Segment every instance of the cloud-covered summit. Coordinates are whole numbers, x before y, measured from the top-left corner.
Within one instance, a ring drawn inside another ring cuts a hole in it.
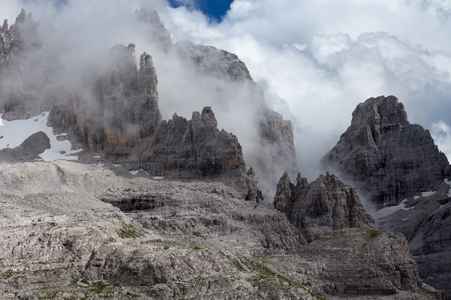
[[[270,107],[293,120],[295,128],[295,139],[300,170],[304,176],[315,178],[319,171],[319,160],[336,142],[350,124],[351,114],[357,104],[371,97],[382,95],[395,95],[404,103],[411,123],[418,123],[431,131],[439,148],[450,158],[451,88],[451,41],[448,37],[451,27],[451,2],[438,0],[424,1],[384,1],[366,0],[358,1],[346,0],[338,2],[330,0],[306,1],[235,0],[221,23],[212,23],[199,11],[183,7],[173,8],[164,0],[102,1],[69,0],[56,10],[50,1],[34,1],[4,0],[2,4],[2,14],[12,22],[22,7],[33,12],[36,20],[53,17],[56,28],[63,28],[70,24],[71,31],[66,34],[87,49],[103,45],[107,48],[118,43],[127,44],[133,41],[137,46],[136,53],[151,52],[152,47],[148,41],[143,41],[126,11],[132,12],[142,6],[150,7],[159,11],[162,21],[169,30],[174,43],[187,39],[197,43],[214,46],[237,54],[246,64],[254,80],[263,86]],[[176,71],[166,72],[162,69],[174,69],[176,65],[158,65],[158,53],[152,53],[159,74],[161,98],[171,99],[174,78],[170,78]],[[182,105],[186,111],[208,100],[198,98]]]
[[[238,54],[247,65],[254,79],[265,87],[267,94],[273,96],[272,107],[287,116],[294,116],[296,128],[295,137],[301,172],[312,178],[317,176],[319,158],[331,148],[350,124],[351,114],[357,104],[371,97],[382,95],[395,95],[405,104],[410,122],[419,124],[431,130],[440,149],[450,157],[449,146],[450,136],[446,130],[451,122],[449,114],[451,107],[451,83],[449,75],[451,70],[451,41],[447,38],[451,25],[451,3],[447,1],[398,1],[394,2],[365,0],[361,1],[273,1],[235,0],[222,23],[215,26],[210,25],[196,12],[190,12],[182,8],[171,10],[165,19],[176,40],[183,36],[199,43],[210,44]]]

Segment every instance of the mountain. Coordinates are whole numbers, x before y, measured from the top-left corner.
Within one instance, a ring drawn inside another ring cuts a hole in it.
[[[2,61],[0,65],[0,106],[2,125],[0,163],[1,226],[0,289],[5,299],[224,299],[373,299],[375,294],[388,299],[443,299],[443,293],[422,282],[415,261],[410,258],[406,239],[402,234],[379,230],[360,202],[356,192],[333,175],[322,176],[310,184],[299,176],[296,187],[288,179],[297,170],[292,124],[267,107],[262,90],[252,79],[244,63],[235,55],[226,51],[185,41],[173,44],[157,13],[140,9],[133,16],[155,56],[145,52],[136,61],[136,44],[109,46],[98,53],[87,47],[58,41],[56,28],[36,21],[23,10],[12,27],[4,25],[0,35]],[[199,102],[205,104],[201,112],[194,111],[190,120],[176,114],[166,121],[163,117],[168,102],[177,101],[174,110],[192,99],[192,95],[201,95]],[[217,128],[221,122],[239,130],[236,134]],[[270,201],[277,188],[275,207]],[[176,79],[167,87],[169,74]],[[278,186],[276,180],[286,170]]]
[[[394,96],[382,97],[371,98],[358,105],[352,114],[351,126],[341,136],[335,147],[328,152],[322,161],[325,168],[339,173],[348,181],[352,182],[361,193],[368,196],[370,200],[377,208],[381,208],[385,205],[396,205],[406,198],[427,190],[436,189],[450,173],[449,163],[445,155],[438,150],[429,132],[416,124],[410,124],[407,119],[407,114],[402,103]]]
[[[451,223],[449,213],[451,208],[449,191],[450,165],[445,155],[438,150],[429,132],[416,124],[410,124],[407,119],[407,114],[402,103],[392,96],[382,97],[371,98],[359,104],[353,112],[351,126],[341,136],[335,147],[328,152],[322,161],[326,169],[336,172],[347,182],[355,186],[360,194],[368,198],[378,210],[372,214],[383,229],[403,233],[408,240],[411,257],[417,261],[420,275],[423,280],[437,288],[444,290],[447,297],[451,297],[451,268],[448,264],[451,247],[449,236]]]

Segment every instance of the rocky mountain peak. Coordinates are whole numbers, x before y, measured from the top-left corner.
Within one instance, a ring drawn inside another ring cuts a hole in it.
[[[172,40],[169,31],[165,27],[161,21],[158,12],[141,7],[140,9],[135,11],[135,15],[137,19],[142,23],[147,25],[148,34],[150,35],[150,39],[158,43],[159,48],[167,52],[172,49]]]
[[[371,98],[357,106],[353,113],[351,125],[341,136],[335,147],[326,154],[322,161],[325,168],[339,173],[344,179],[353,183],[359,191],[368,196],[375,205],[380,208],[384,205],[397,205],[404,199],[422,192],[436,188],[443,180],[449,168],[449,163],[445,155],[438,150],[429,132],[419,125],[409,123],[404,106],[395,96],[382,97]]]
[[[152,56],[146,52],[144,52],[140,57],[140,69],[143,68],[153,68],[153,63]]]
[[[305,236],[307,241],[311,242],[317,239],[326,233],[345,228],[377,228],[374,220],[365,210],[354,188],[346,185],[334,175],[326,174],[326,176],[320,175],[319,178],[310,184],[298,173],[296,187],[291,182],[287,172],[285,172],[277,185],[277,191],[274,200],[274,205],[276,209],[285,213],[292,224],[299,228]]]
[[[358,105],[352,114],[351,126],[354,125],[358,126],[365,122],[368,125],[383,125],[396,124],[407,125],[408,121],[407,114],[403,104],[399,102],[397,98],[393,96],[384,97],[384,95],[376,98],[371,98],[364,102]]]
[[[7,19],[4,19],[4,22],[2,27],[1,28],[2,32],[6,32],[9,28],[8,21]]]

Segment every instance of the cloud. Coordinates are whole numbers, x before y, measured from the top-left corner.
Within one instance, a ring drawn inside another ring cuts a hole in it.
[[[235,98],[239,94],[218,96],[210,79],[189,80],[186,70],[178,61],[169,59],[157,50],[141,28],[134,23],[132,16],[123,12],[133,11],[143,5],[156,8],[175,42],[187,39],[199,44],[210,45],[235,53],[245,62],[255,80],[263,87],[269,106],[292,120],[295,127],[295,140],[301,174],[315,179],[320,171],[319,160],[335,144],[351,122],[351,114],[357,104],[371,97],[382,95],[395,95],[404,103],[410,120],[433,131],[433,125],[439,120],[451,125],[449,112],[451,108],[451,41],[448,37],[451,27],[450,13],[451,5],[449,1],[431,0],[388,1],[372,0],[307,0],[303,1],[235,0],[221,24],[212,23],[199,11],[184,7],[170,8],[166,1],[104,1],[70,0],[58,10],[54,10],[40,2],[5,0],[4,11],[16,17],[22,5],[34,14],[36,20],[51,19],[59,34],[48,37],[49,46],[64,44],[67,50],[62,59],[68,67],[90,62],[100,52],[118,44],[136,43],[137,55],[145,51],[152,54],[159,78],[160,104],[164,117],[169,119],[174,111],[189,118],[192,110],[201,110],[202,106],[234,98],[246,101],[245,97]],[[239,132],[239,123],[232,120],[243,116],[232,110],[225,114],[217,113],[219,125],[228,131]],[[441,143],[445,145],[449,135]],[[250,144],[243,139],[242,144]]]
[[[432,125],[432,130],[431,134],[434,139],[435,142],[438,146],[440,151],[442,151],[447,157],[449,161],[451,158],[451,126],[442,121],[438,121]]]
[[[185,10],[170,10],[164,17],[175,39],[187,37],[197,43],[212,45],[237,54],[247,65],[255,81],[264,86],[270,107],[293,119],[295,126],[295,140],[301,174],[313,179],[320,173],[319,160],[335,144],[351,122],[351,114],[357,104],[371,97],[382,95],[395,95],[404,103],[411,123],[417,123],[429,129],[438,119],[450,124],[451,96],[451,41],[447,37],[451,28],[450,3],[445,1],[404,1],[348,0],[336,2],[331,0],[305,1],[235,0],[221,25],[213,25]]]

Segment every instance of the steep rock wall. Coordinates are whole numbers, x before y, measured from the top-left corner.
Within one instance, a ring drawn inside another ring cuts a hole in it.
[[[353,182],[358,190],[369,197],[372,202],[380,209],[385,205],[397,205],[404,199],[420,192],[437,188],[444,178],[449,169],[449,163],[445,155],[438,150],[429,132],[418,125],[408,123],[407,114],[402,103],[394,96],[382,97],[371,98],[359,104],[353,112],[351,126],[341,136],[336,146],[327,153],[322,162],[326,169],[338,172],[345,179]]]

